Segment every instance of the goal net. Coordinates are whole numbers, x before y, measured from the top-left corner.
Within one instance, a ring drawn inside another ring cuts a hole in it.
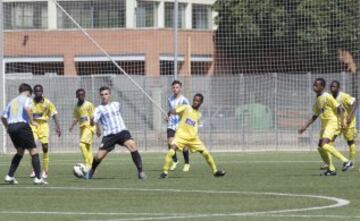
[[[0,1],[2,20],[0,27],[0,43],[2,107],[17,94],[17,88],[20,83],[41,84],[44,88],[44,96],[53,101],[58,110],[63,136],[58,139],[52,121],[50,132],[50,150],[56,152],[71,152],[78,151],[79,130],[67,131],[73,119],[72,113],[76,103],[75,90],[84,87],[88,100],[98,105],[100,101],[98,90],[101,86],[111,86],[113,99],[120,102],[124,121],[142,150],[151,151],[166,151],[166,124],[163,120],[163,114],[168,111],[167,98],[172,95],[171,83],[175,78],[183,81],[183,94],[191,100],[194,93],[203,93],[205,98],[202,110],[202,125],[200,129],[200,136],[212,151],[301,150],[313,150],[317,146],[319,123],[315,124],[303,135],[298,135],[297,131],[311,116],[315,95],[312,91],[312,82],[318,77],[323,77],[329,83],[333,80],[340,81],[342,90],[358,98],[358,71],[360,20],[359,2],[355,0],[280,1],[266,0],[183,0],[176,2],[172,0],[43,0],[31,1],[8,0]],[[2,127],[1,152],[13,151],[12,145]],[[340,149],[346,148],[345,143],[339,142]],[[96,138],[94,147],[98,146],[100,140]]]

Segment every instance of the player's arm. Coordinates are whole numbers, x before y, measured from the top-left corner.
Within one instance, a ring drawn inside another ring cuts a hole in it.
[[[99,138],[100,137],[102,132],[101,131],[101,125],[99,123],[101,116],[101,114],[98,108],[95,108],[95,109],[92,120],[96,127],[96,134]]]
[[[78,115],[76,109],[77,108],[74,108],[73,115],[73,119],[72,123],[69,128],[69,132],[73,132],[72,131],[74,127],[78,122]]]
[[[186,109],[188,106],[189,105],[178,105],[177,107],[171,110],[171,114],[178,115],[182,115],[182,114]]]
[[[340,118],[341,128],[344,128],[345,127],[344,122],[344,110],[339,104],[336,108],[337,114]]]
[[[61,136],[61,132],[60,125],[58,118],[58,113],[53,103],[50,102],[50,107],[49,105],[50,113],[55,123],[56,127],[56,132],[59,138]]]
[[[1,117],[2,124],[3,124],[6,130],[8,127],[8,121],[7,119],[9,116],[8,117],[9,113],[9,105],[7,105]]]
[[[305,126],[304,126],[298,130],[298,133],[301,134],[305,131],[306,131],[306,130],[311,124],[315,122],[318,117],[319,116],[315,114],[310,118],[312,119],[309,119]]]
[[[36,127],[39,125],[35,122],[34,123],[33,116],[32,107],[31,100],[32,99],[28,98],[25,103],[25,104],[24,108],[30,123],[32,125]]]
[[[350,102],[352,102],[351,106],[351,110],[346,120],[348,126],[350,124],[353,117],[357,108],[357,100],[356,102],[355,98],[352,98]]]

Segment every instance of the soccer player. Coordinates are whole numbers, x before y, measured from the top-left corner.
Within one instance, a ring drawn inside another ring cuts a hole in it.
[[[205,159],[212,170],[213,175],[216,177],[221,177],[225,175],[225,171],[218,170],[216,166],[215,162],[213,158],[199,137],[198,132],[199,121],[201,116],[199,109],[204,99],[202,94],[196,94],[193,99],[193,103],[192,106],[188,105],[181,105],[171,111],[172,114],[176,114],[180,116],[180,122],[170,149],[167,153],[165,157],[165,163],[164,161],[163,171],[160,175],[159,179],[168,178],[168,172],[172,162],[172,158],[177,149],[182,151],[187,146],[191,152],[199,152]]]
[[[341,127],[344,128],[343,114],[343,110],[338,102],[328,93],[324,91],[326,84],[325,80],[323,78],[319,78],[315,80],[313,85],[313,89],[317,96],[313,109],[314,114],[304,127],[298,130],[299,134],[302,134],[319,116],[321,120],[321,129],[319,142],[319,146],[318,150],[323,161],[329,165],[328,169],[324,173],[325,176],[335,176],[336,172],[335,168],[333,164],[331,155],[337,158],[343,162],[343,166],[342,170],[345,171],[351,167],[353,163],[345,157],[334,147],[333,142],[338,130],[338,119],[337,115],[340,114],[341,123]]]
[[[330,90],[332,95],[336,100],[342,107],[344,111],[344,113],[345,127],[341,129],[340,133],[343,135],[348,144],[349,148],[349,160],[354,161],[356,157],[356,150],[355,139],[357,135],[356,122],[355,113],[357,105],[356,99],[350,95],[346,93],[340,91],[340,84],[339,82],[335,80],[330,85]]]
[[[56,132],[59,138],[61,135],[61,131],[58,119],[57,117],[58,113],[53,103],[48,99],[43,96],[43,89],[42,85],[34,85],[34,93],[35,95],[33,99],[32,106],[32,110],[34,122],[36,122],[37,126],[31,126],[34,134],[35,140],[39,140],[42,145],[43,155],[43,170],[42,177],[46,179],[48,176],[49,154],[48,152],[49,134],[49,126],[48,122],[50,118],[53,118],[56,125]],[[30,176],[33,177],[35,176],[34,170]]]
[[[176,115],[170,113],[172,109],[176,108],[179,105],[189,105],[190,103],[186,97],[181,94],[182,90],[182,82],[176,80],[172,82],[172,90],[173,94],[172,96],[168,98],[168,103],[169,113],[167,129],[168,148],[170,149],[171,148],[171,144],[174,138],[176,130],[180,121],[180,116]],[[189,150],[185,147],[183,150],[183,154],[185,163],[183,169],[184,172],[188,172],[190,170],[189,155]],[[175,170],[179,161],[178,161],[176,153],[175,153],[173,157],[173,162],[171,167],[170,168],[171,171]]]
[[[116,144],[124,146],[128,149],[131,154],[134,163],[137,169],[139,179],[144,180],[146,176],[143,170],[142,160],[138,150],[137,146],[130,133],[127,129],[125,125],[122,117],[120,111],[120,106],[119,102],[111,102],[111,88],[104,86],[99,89],[100,94],[101,98],[101,105],[95,108],[94,117],[94,122],[96,126],[96,133],[99,138],[103,131],[103,137],[98,151],[94,157],[93,160],[91,169],[86,173],[85,179],[92,179],[94,173],[97,167],[106,156],[110,152],[114,149]]]
[[[80,133],[80,148],[84,161],[87,171],[91,168],[93,157],[92,150],[92,146],[95,130],[93,119],[94,109],[95,109],[93,104],[85,99],[86,93],[84,89],[80,88],[81,89],[76,90],[76,97],[78,101],[74,109],[73,115],[74,119],[69,129],[70,133],[78,122],[79,123]]]
[[[8,133],[15,147],[17,152],[14,156],[11,162],[9,170],[5,178],[5,182],[9,184],[18,184],[18,182],[15,178],[14,175],[23,157],[24,153],[27,148],[31,156],[32,160],[32,165],[34,169],[35,173],[34,184],[40,185],[41,184],[47,184],[47,182],[42,179],[41,174],[41,168],[39,158],[39,154],[37,153],[36,146],[31,128],[29,124],[38,125],[33,120],[31,109],[31,101],[32,89],[30,85],[22,83],[19,87],[19,95],[8,103],[3,113],[1,118],[2,122]]]

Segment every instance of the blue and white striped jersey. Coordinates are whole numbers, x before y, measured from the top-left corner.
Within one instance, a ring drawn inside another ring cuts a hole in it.
[[[94,115],[94,122],[100,124],[102,128],[104,137],[105,136],[119,133],[124,130],[127,130],[120,112],[120,103],[118,102],[112,102],[106,105],[100,105],[95,108]]]
[[[175,108],[179,105],[190,105],[190,103],[188,99],[185,96],[181,95],[178,97],[177,97],[174,95],[168,98],[168,109],[171,110]],[[169,129],[176,130],[180,121],[180,116],[171,114],[169,117],[168,124],[167,128]]]
[[[29,123],[29,119],[27,114],[25,108],[31,108],[31,104],[32,102],[31,98],[28,97],[24,95],[19,95],[8,103],[8,104],[3,112],[2,116],[7,119],[8,123],[8,124],[21,123],[19,122]]]

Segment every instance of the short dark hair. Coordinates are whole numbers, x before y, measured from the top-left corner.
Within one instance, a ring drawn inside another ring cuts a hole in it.
[[[176,84],[180,84],[178,85],[182,86],[182,82],[178,80],[174,80],[171,85],[174,86]]]
[[[330,83],[332,84],[335,83],[338,87],[339,89],[340,87],[340,82],[336,80],[334,80]]]
[[[318,78],[314,81],[317,82],[319,81],[321,86],[325,87],[326,86],[326,82],[325,79],[321,78]]]
[[[105,90],[109,90],[111,93],[111,89],[107,86],[103,86],[101,87],[100,87],[99,91],[100,93]]]
[[[34,92],[36,88],[40,88],[42,92],[43,90],[43,86],[39,84],[38,84],[33,87]]]
[[[32,94],[33,91],[31,86],[29,84],[23,83],[21,84],[20,85],[18,89],[19,93],[21,93],[27,91],[28,91]]]
[[[76,95],[81,92],[84,92],[82,93],[86,94],[85,90],[82,88],[80,88],[76,90]]]
[[[204,97],[201,93],[197,93],[194,95],[194,99],[196,97],[200,97],[202,103],[204,99]]]

